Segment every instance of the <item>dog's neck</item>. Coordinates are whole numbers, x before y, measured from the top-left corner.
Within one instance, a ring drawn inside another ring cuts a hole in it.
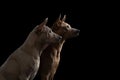
[[[57,51],[52,53],[56,55],[57,53],[57,56],[60,56],[61,51],[63,46],[65,42],[65,39],[62,39],[61,41],[53,45],[52,46],[53,50]]]
[[[35,54],[35,52],[40,54],[38,55],[41,55],[42,51],[49,45],[45,43],[46,42],[41,41],[40,40],[38,44],[37,37],[35,34],[31,33],[30,34],[25,41],[22,46],[22,49],[26,50],[29,54]]]
[[[60,42],[58,42],[55,46],[57,49],[63,46],[64,42],[65,44],[65,39],[61,39],[63,40],[60,40]]]

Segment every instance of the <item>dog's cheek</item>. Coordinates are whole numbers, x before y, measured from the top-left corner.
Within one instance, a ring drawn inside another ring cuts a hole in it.
[[[66,34],[67,39],[68,38],[72,38],[74,35],[72,31],[68,31]]]
[[[47,35],[47,39],[51,42],[53,41],[54,35],[52,33],[48,33]]]

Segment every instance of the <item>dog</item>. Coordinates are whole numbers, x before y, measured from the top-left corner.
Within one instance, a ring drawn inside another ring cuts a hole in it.
[[[40,76],[41,80],[53,80],[55,74],[60,61],[60,55],[64,42],[65,44],[66,39],[73,38],[73,37],[77,37],[79,34],[80,30],[73,28],[66,22],[65,23],[66,17],[66,15],[64,15],[64,16],[61,20],[61,14],[56,21],[51,28],[52,28],[53,31],[59,35],[62,36],[62,40],[61,38],[60,42],[56,43],[54,43],[50,45],[44,50],[42,55],[41,56],[40,60],[41,60],[39,72],[38,72],[39,74],[38,75]]]
[[[33,80],[39,68],[40,62],[40,57],[42,53],[42,52],[49,44],[54,43],[58,43],[56,42],[60,41],[61,38],[62,37],[52,31],[52,29],[47,26],[46,25],[48,21],[48,18],[46,18],[43,22],[35,27],[29,34],[27,38],[21,46],[13,52],[3,64],[0,68],[0,80]]]

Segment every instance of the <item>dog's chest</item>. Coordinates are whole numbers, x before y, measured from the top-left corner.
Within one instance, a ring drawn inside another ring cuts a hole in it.
[[[55,67],[59,64],[60,58],[60,52],[58,50],[54,50],[51,55],[51,64],[54,68]]]
[[[34,71],[35,70],[39,68],[40,60],[38,57],[37,59],[33,59],[33,64],[32,62],[31,67]],[[32,68],[32,66],[33,66],[33,67]]]
[[[40,57],[38,56],[33,57],[33,56],[28,55],[24,55],[23,57],[22,55],[21,63],[22,73],[24,73],[27,77],[31,77],[31,76],[36,74],[38,70],[40,62]]]
[[[33,58],[30,64],[29,65],[28,69],[27,67],[27,71],[28,75],[30,72],[32,75],[36,74],[36,73],[38,70],[40,62],[40,59],[39,58],[35,59]]]

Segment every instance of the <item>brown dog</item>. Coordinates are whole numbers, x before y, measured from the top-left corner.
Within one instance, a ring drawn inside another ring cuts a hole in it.
[[[62,47],[66,39],[78,36],[80,31],[80,30],[73,28],[67,23],[65,22],[66,16],[66,15],[64,16],[62,20],[60,20],[61,16],[61,14],[59,17],[52,27],[52,30],[56,33],[62,36],[62,41],[61,39],[59,43],[52,44],[50,45],[44,50],[42,55],[41,56],[41,60],[39,72],[40,74],[41,80],[53,80],[54,76],[55,73],[59,64],[60,58],[60,53],[62,49]]]
[[[47,21],[47,17],[41,24],[37,26],[32,30],[27,38],[23,44],[24,45],[22,45],[10,55],[3,65],[0,68],[0,80],[33,80],[33,79],[35,76],[38,70],[40,63],[40,56],[42,52],[50,43],[54,43],[58,42],[61,38],[61,37],[53,32],[52,31],[49,27],[46,26]]]

